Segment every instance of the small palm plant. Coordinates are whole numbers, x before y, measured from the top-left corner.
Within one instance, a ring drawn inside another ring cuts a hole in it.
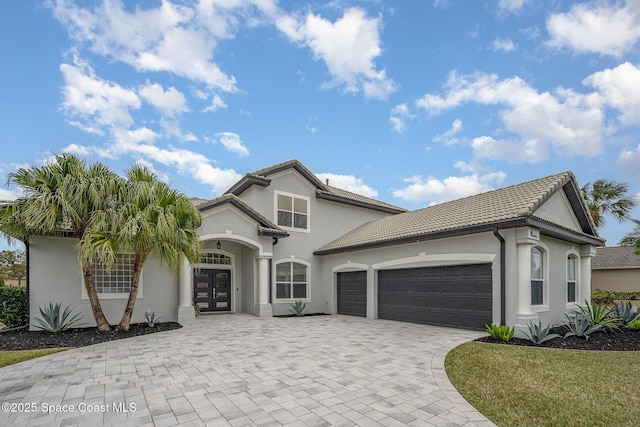
[[[36,317],[35,319],[38,324],[34,326],[51,333],[59,333],[78,326],[82,317],[81,313],[72,314],[73,309],[69,306],[61,311],[61,302],[54,304],[51,301],[46,308],[39,307],[40,312],[42,317]]]
[[[298,300],[299,301],[296,301],[290,305],[290,311],[299,317],[303,316],[306,309],[306,305],[307,304],[302,301]]]

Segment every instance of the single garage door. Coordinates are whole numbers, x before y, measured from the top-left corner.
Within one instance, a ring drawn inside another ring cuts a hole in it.
[[[378,271],[378,318],[469,329],[484,330],[484,325],[492,323],[492,277],[491,264],[462,265],[389,270]]]
[[[342,314],[366,317],[366,312],[367,300],[366,296],[367,292],[367,271],[356,271],[354,272],[347,272],[337,273],[337,310],[338,314]]]

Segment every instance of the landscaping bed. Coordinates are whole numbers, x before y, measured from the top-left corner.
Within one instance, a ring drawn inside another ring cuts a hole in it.
[[[587,350],[620,351],[640,351],[640,331],[635,331],[623,329],[617,332],[607,332],[599,331],[591,334],[588,340],[580,337],[572,336],[566,338],[562,338],[567,331],[565,327],[560,326],[551,329],[550,332],[561,335],[561,337],[555,338],[540,344],[535,344],[531,341],[527,339],[513,338],[507,342],[497,340],[489,336],[477,339],[476,341],[508,345],[528,346],[539,347],[564,349]]]
[[[0,350],[29,350],[49,348],[81,347],[126,338],[138,336],[181,328],[181,324],[174,322],[161,322],[150,328],[146,323],[131,324],[129,331],[117,331],[114,329],[107,332],[98,332],[96,327],[84,328],[75,328],[57,334],[41,331],[30,331],[25,329],[0,332]]]

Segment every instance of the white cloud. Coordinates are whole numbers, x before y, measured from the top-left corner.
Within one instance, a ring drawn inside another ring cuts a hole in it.
[[[457,145],[460,141],[460,139],[455,137],[463,128],[463,122],[459,119],[455,119],[452,124],[451,129],[444,133],[439,135],[434,136],[432,140],[435,142],[440,142],[447,146]]]
[[[470,103],[498,106],[502,107],[499,113],[504,129],[514,137],[496,140],[489,136],[477,138],[472,145],[477,156],[504,159],[510,161],[539,161],[546,158],[549,144],[556,154],[563,156],[585,155],[592,156],[601,153],[603,141],[602,135],[604,114],[598,94],[581,94],[559,87],[553,93],[545,92],[540,93],[518,77],[501,80],[494,74],[478,73],[462,76],[452,71],[445,86],[447,92],[444,97],[428,94],[417,100],[416,105],[432,115]]]
[[[569,48],[581,53],[598,53],[602,55],[611,55],[619,57],[626,52],[630,51],[640,38],[640,3],[636,0],[628,0],[624,5],[619,2],[605,0],[578,4],[574,5],[568,12],[551,14],[547,20],[547,29],[551,38],[547,43],[553,48]]]
[[[618,165],[625,171],[627,175],[636,175],[640,174],[640,144],[634,149],[627,149],[623,150],[619,156],[618,161]]]
[[[515,51],[517,47],[513,41],[508,38],[504,39],[500,38],[495,38],[491,43],[491,47],[493,51],[500,52],[510,52]]]
[[[16,192],[13,191],[0,188],[0,201],[11,201],[16,199],[21,196]]]
[[[242,157],[247,156],[250,154],[248,149],[244,146],[239,135],[235,133],[231,132],[220,132],[215,134],[219,141],[227,151],[233,152],[237,154]]]
[[[282,15],[276,22],[278,28],[293,42],[310,48],[316,60],[323,60],[332,76],[332,80],[323,86],[327,88],[344,85],[346,92],[358,92],[362,90],[367,98],[385,99],[396,90],[396,83],[387,76],[385,69],[378,71],[373,60],[382,53],[379,30],[381,25],[381,18],[368,18],[363,10],[358,8],[350,8],[345,11],[342,17],[333,22],[311,13],[302,18],[292,15]]]
[[[63,90],[64,101],[62,107],[69,116],[75,118],[80,118],[83,122],[74,122],[89,132],[98,133],[102,127],[118,126],[129,127],[134,123],[129,111],[139,109],[142,102],[134,90],[125,88],[116,83],[103,80],[95,75],[92,68],[85,63],[76,58],[75,65],[61,64],[60,68],[62,72],[65,83]]]
[[[498,5],[498,9],[500,13],[517,13],[521,11],[527,4],[532,2],[532,0],[499,0]]]
[[[409,108],[406,103],[405,103],[394,106],[391,110],[389,121],[393,126],[394,130],[399,133],[403,133],[407,128],[407,121],[413,119],[415,116],[410,112]]]
[[[378,191],[365,184],[361,179],[351,175],[343,175],[328,173],[319,173],[315,174],[322,182],[326,182],[327,178],[329,181],[329,185],[338,188],[358,194],[367,197],[374,198],[378,196]]]
[[[636,66],[628,62],[626,62],[613,69],[608,69],[595,73],[583,80],[583,84],[591,86],[597,89],[601,96],[604,103],[616,109],[620,112],[619,118],[622,124],[627,125],[640,125],[640,66]]]
[[[208,107],[203,110],[203,112],[212,112],[216,111],[220,109],[226,109],[227,105],[224,101],[219,95],[215,94],[212,98],[211,104]]]
[[[184,112],[189,111],[187,105],[186,99],[184,95],[174,87],[170,87],[165,91],[162,85],[156,83],[152,84],[147,82],[147,84],[138,88],[139,95],[147,102],[162,112],[164,116],[172,118]]]
[[[403,189],[394,191],[393,195],[405,201],[417,203],[427,203],[432,205],[469,196],[491,190],[494,184],[499,184],[505,179],[506,175],[502,172],[496,172],[483,175],[475,174],[457,177],[458,176],[451,176],[442,180],[432,177],[425,178],[418,175],[403,180],[410,184]]]
[[[90,154],[91,150],[87,147],[75,144],[72,143],[62,149],[63,154],[64,153],[73,154],[82,157],[86,157]]]

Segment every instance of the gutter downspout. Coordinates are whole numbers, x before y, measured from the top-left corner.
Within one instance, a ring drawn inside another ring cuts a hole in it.
[[[506,252],[505,239],[499,234],[497,226],[493,231],[494,236],[500,241],[500,296],[501,294],[500,303],[501,319],[500,324],[505,326],[506,299],[506,265],[505,267]]]

